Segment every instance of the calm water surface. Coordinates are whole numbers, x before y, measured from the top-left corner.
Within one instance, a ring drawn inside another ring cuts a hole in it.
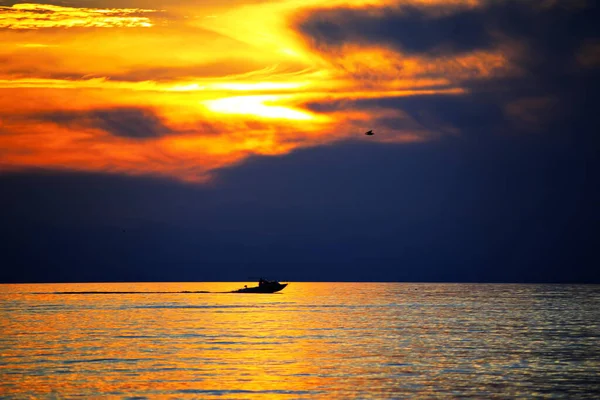
[[[480,398],[600,398],[600,285],[524,285],[361,283],[292,283],[279,294],[142,293],[118,294],[57,294],[52,292],[120,291],[125,292],[224,291],[240,288],[244,283],[122,283],[108,284],[0,285],[0,395],[4,398],[128,398],[404,398],[408,397],[439,398],[467,397]]]

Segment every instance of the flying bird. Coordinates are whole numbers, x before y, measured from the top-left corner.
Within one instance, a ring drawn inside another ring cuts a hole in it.
[[[373,131],[372,130],[368,130],[370,131],[365,132],[365,135],[370,135],[368,136],[374,135]]]

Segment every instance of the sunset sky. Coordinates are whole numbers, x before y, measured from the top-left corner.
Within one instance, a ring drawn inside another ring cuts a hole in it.
[[[600,281],[597,231],[600,227],[598,98],[600,58],[599,11],[594,1],[456,1],[180,0],[81,0],[34,3],[0,1],[0,209],[3,270],[0,281],[159,280],[243,280],[261,274],[296,280]],[[373,128],[375,136],[362,135]]]

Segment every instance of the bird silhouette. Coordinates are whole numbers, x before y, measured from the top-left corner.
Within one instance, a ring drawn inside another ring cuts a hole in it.
[[[372,130],[368,130],[370,131],[365,132],[365,135],[370,135],[368,136],[374,135],[373,131]]]

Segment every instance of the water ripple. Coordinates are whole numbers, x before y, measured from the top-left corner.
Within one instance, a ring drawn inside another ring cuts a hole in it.
[[[6,398],[94,398],[112,396],[123,398],[377,398],[563,398],[600,399],[600,287],[591,285],[363,284],[337,284],[293,283],[279,296],[251,296],[205,293],[210,290],[227,290],[240,284],[188,284],[9,285],[0,290],[0,375],[0,392]]]

